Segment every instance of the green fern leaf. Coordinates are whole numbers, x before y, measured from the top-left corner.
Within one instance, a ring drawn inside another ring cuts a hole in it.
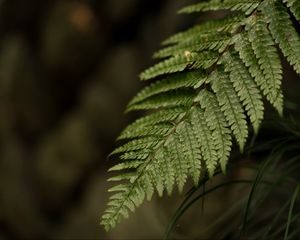
[[[161,159],[165,160],[161,162],[163,163],[163,165],[162,167],[164,179],[165,188],[166,188],[168,195],[171,195],[174,187],[175,181],[175,176],[177,179],[176,171],[175,173],[176,162],[172,161],[172,160],[168,155],[168,151],[167,153],[166,148],[162,148]]]
[[[154,58],[163,58],[171,56],[175,56],[179,54],[183,53],[187,51],[192,52],[196,52],[204,50],[215,50],[221,52],[230,44],[231,40],[231,39],[230,35],[226,34],[214,33],[204,35],[200,36],[196,35],[185,40],[177,44],[163,49],[154,54]]]
[[[222,171],[225,172],[226,167],[230,153],[232,143],[231,142],[231,132],[228,128],[227,120],[219,107],[218,102],[215,95],[211,93],[206,90],[202,90],[194,101],[199,101],[203,109],[205,109],[204,116],[207,124],[209,128],[212,133],[212,137],[215,144],[217,154],[220,164]]]
[[[120,157],[121,160],[143,160],[147,159],[151,151],[148,149],[140,149],[138,150],[128,151],[121,154]]]
[[[182,157],[181,144],[179,136],[175,132],[168,140],[165,144],[165,153],[167,153],[166,157],[170,158],[172,163],[173,163],[173,167],[175,171],[176,180],[178,188],[178,191],[181,192],[183,191],[183,188],[187,180],[189,168],[187,161],[184,161]]]
[[[248,135],[248,129],[246,119],[243,108],[231,82],[228,75],[224,72],[220,71],[216,71],[211,75],[212,81],[212,87],[217,97],[221,109],[224,114],[239,145],[241,151],[243,151]]]
[[[283,96],[281,88],[278,91],[278,96],[276,99],[274,96],[272,86],[269,81],[265,76],[262,69],[260,67],[258,60],[255,55],[254,51],[251,44],[248,39],[249,39],[247,32],[242,34],[240,34],[236,37],[235,44],[235,48],[239,53],[240,57],[248,68],[249,71],[251,75],[254,79],[256,83],[260,88],[263,94],[266,98],[274,107],[280,114],[282,114],[283,104]]]
[[[271,93],[269,95],[270,101],[277,109],[281,110],[283,108],[280,107],[283,103],[281,92],[282,74],[282,67],[278,53],[273,39],[269,32],[265,21],[262,17],[258,16],[253,18],[253,24],[250,28],[249,33],[249,39],[252,44],[252,47],[258,60],[259,65],[263,72],[268,85],[270,86]]]
[[[127,139],[140,137],[153,136],[161,136],[161,137],[167,134],[173,126],[173,124],[169,123],[159,123],[153,126],[146,126],[137,128],[130,132],[129,132],[125,135],[120,136],[119,139],[119,140],[123,139]]]
[[[193,182],[194,180],[195,185],[197,185],[199,181],[201,169],[201,161],[202,159],[201,154],[200,147],[198,143],[197,135],[193,130],[193,128],[191,124],[187,122],[183,122],[177,129],[178,135],[181,143],[181,147],[183,150],[184,157],[188,164],[189,171],[189,175],[192,176]]]
[[[154,96],[143,101],[132,105],[127,108],[127,111],[140,110],[158,109],[164,107],[188,106],[193,102],[193,100],[195,93],[193,90],[186,89],[182,89],[174,91],[165,93],[166,94]]]
[[[290,9],[293,14],[298,21],[300,22],[300,2],[297,0],[283,0],[283,2],[287,3],[287,5]]]
[[[170,73],[180,72],[186,69],[208,68],[214,64],[217,61],[218,55],[216,52],[211,51],[207,51],[205,52],[198,53],[192,52],[184,52],[171,58],[167,59],[164,61],[159,63],[143,72],[140,76],[141,80],[146,80],[154,78],[158,76]]]
[[[186,108],[177,106],[173,108],[163,109],[159,111],[138,119],[134,122],[125,128],[121,134],[120,135],[118,139],[126,139],[134,137],[130,135],[134,134],[134,132],[139,131],[140,131],[145,127],[149,127],[162,123],[171,123],[173,122],[183,114],[186,110]]]
[[[142,149],[147,149],[152,148],[158,144],[159,140],[159,138],[150,136],[152,137],[147,137],[139,139],[134,139],[123,145],[114,150],[111,154],[112,155],[125,152],[134,151]]]
[[[125,161],[127,162],[123,162],[116,165],[110,168],[108,171],[117,171],[129,169],[135,169],[139,167],[143,162],[144,161]]]
[[[214,33],[226,32],[228,33],[235,32],[237,28],[238,28],[244,24],[244,20],[245,18],[244,14],[232,14],[230,15],[223,18],[224,19],[211,20],[199,25],[197,25],[185,31],[176,34],[172,36],[165,40],[162,44],[165,45],[178,43],[180,42],[189,40],[191,38],[206,36],[206,35]]]
[[[223,10],[243,11],[245,14],[249,14],[255,10],[257,8],[261,1],[259,0],[223,0],[225,1],[217,0],[214,0],[210,1],[196,4],[189,6],[186,7],[179,11],[179,13],[191,13],[208,11]]]
[[[190,118],[191,124],[198,140],[199,145],[201,149],[201,153],[210,177],[212,177],[214,173],[218,163],[217,152],[213,137],[212,136],[212,131],[210,131],[205,119],[204,111],[198,106],[199,107],[193,107],[191,111]]]
[[[133,98],[128,105],[128,107],[144,100],[155,95],[184,87],[185,88],[193,87],[200,81],[204,78],[204,76],[203,72],[199,70],[194,70],[196,71],[191,71],[179,73],[169,76],[166,78],[160,81],[151,84],[150,86],[146,87]]]
[[[269,27],[272,34],[275,39],[276,43],[278,43],[282,52],[289,62],[294,68],[296,72],[300,75],[300,38],[298,34],[293,26],[286,8],[280,1],[269,0],[268,5],[264,5],[263,10],[269,22],[270,22]]]
[[[230,73],[230,79],[237,93],[247,112],[254,129],[255,133],[257,134],[260,125],[263,118],[264,110],[263,104],[262,100],[261,95],[247,68],[242,61],[236,54],[232,53],[228,53],[223,56],[223,62],[225,66],[225,71]]]

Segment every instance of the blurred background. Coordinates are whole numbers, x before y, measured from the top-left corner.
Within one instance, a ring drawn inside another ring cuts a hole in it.
[[[172,33],[185,28],[195,21],[195,17],[179,16],[175,12],[182,6],[194,1],[158,0],[81,0],[0,0],[0,190],[0,239],[140,239],[152,239],[161,237],[169,218],[176,207],[176,197],[144,204],[130,219],[125,221],[115,230],[106,234],[99,222],[109,195],[106,170],[113,164],[105,159],[115,146],[115,139],[122,128],[136,117],[133,113],[127,116],[123,114],[127,101],[142,87],[137,78],[138,73],[153,63],[151,56],[154,50],[158,49],[161,41]],[[297,102],[297,88],[291,96]],[[170,206],[162,209],[161,204]]]
[[[145,237],[161,236],[163,228],[159,223],[144,222],[140,231],[134,218],[113,232],[106,234],[99,222],[109,195],[106,193],[108,185],[106,171],[113,163],[106,161],[106,157],[116,145],[115,139],[125,125],[136,117],[132,114],[127,116],[123,114],[126,104],[139,88],[138,73],[152,63],[151,55],[159,46],[160,41],[172,33],[188,25],[189,18],[175,16],[178,8],[189,1],[161,0],[88,0],[84,1],[66,0],[0,0],[0,184],[0,239],[91,239]]]

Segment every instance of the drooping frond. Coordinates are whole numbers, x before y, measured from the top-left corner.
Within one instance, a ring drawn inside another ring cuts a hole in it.
[[[225,18],[209,21],[177,34],[164,41],[164,47],[154,55],[164,59],[140,74],[141,80],[151,80],[155,81],[139,92],[128,105],[127,111],[144,110],[148,115],[140,118],[128,126],[121,134],[118,139],[124,143],[111,154],[119,156],[120,161],[109,171],[123,171],[109,180],[121,182],[109,190],[115,192],[111,197],[101,222],[107,230],[111,229],[146,199],[150,200],[156,191],[160,196],[165,192],[171,194],[176,186],[181,193],[186,183],[192,179],[195,185],[206,175],[212,177],[218,168],[225,172],[234,137],[242,152],[246,144],[249,133],[248,120],[253,127],[255,134],[259,130],[264,114],[263,98],[267,99],[281,115],[283,110],[282,77],[282,66],[279,55],[279,49],[298,74],[300,74],[300,40],[287,9],[299,20],[299,0],[284,0],[285,5],[279,0],[208,0],[185,8],[180,11],[186,13],[216,10],[233,10]]]

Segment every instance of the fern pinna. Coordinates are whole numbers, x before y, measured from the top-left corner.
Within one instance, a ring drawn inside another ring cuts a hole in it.
[[[216,10],[232,10],[224,19],[211,20],[175,35],[163,42],[164,48],[156,53],[153,57],[162,59],[159,63],[143,72],[140,76],[141,80],[157,80],[139,92],[129,104],[127,110],[151,110],[148,115],[137,120],[126,128],[121,134],[119,139],[127,142],[112,153],[119,155],[121,162],[110,169],[110,171],[122,171],[122,173],[108,180],[120,182],[108,191],[115,193],[110,197],[107,208],[100,223],[108,230],[116,226],[123,217],[128,217],[129,211],[133,211],[146,199],[150,200],[155,191],[161,196],[165,190],[170,195],[175,185],[182,191],[189,177],[197,184],[202,175],[208,174],[211,178],[218,167],[225,172],[234,137],[242,152],[247,140],[250,122],[256,134],[263,119],[264,110],[263,97],[281,114],[283,110],[282,77],[282,68],[278,48],[299,75],[300,73],[300,38],[291,20],[300,21],[300,1],[296,0],[211,0],[183,8],[179,13],[192,13]]]

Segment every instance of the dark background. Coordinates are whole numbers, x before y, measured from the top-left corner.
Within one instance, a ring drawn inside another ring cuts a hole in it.
[[[180,7],[192,1],[170,0],[92,0],[88,1],[36,0],[0,0],[0,195],[0,239],[117,239],[125,239],[160,238],[168,221],[170,214],[176,207],[175,200],[168,199],[159,202],[147,203],[134,215],[110,233],[105,233],[99,222],[108,197],[107,189],[108,185],[106,171],[112,162],[106,161],[106,157],[115,145],[115,139],[123,127],[135,118],[135,114],[123,115],[126,104],[141,86],[137,78],[138,73],[154,62],[150,57],[165,37],[188,26],[196,20],[194,17],[177,16],[176,12]],[[289,95],[291,101],[297,102],[298,88],[291,88]],[[296,84],[294,73],[289,73],[288,78],[291,84]],[[294,104],[289,104],[290,108],[297,113]],[[169,207],[164,209],[159,205],[167,203]],[[220,204],[215,203],[213,213],[217,209]]]
[[[152,63],[151,55],[165,37],[188,24],[187,17],[177,17],[176,12],[186,1],[122,0],[58,1],[50,0],[0,0],[0,171],[0,239],[88,239],[146,237],[160,236],[160,222],[158,230],[153,230],[153,222],[157,222],[156,217],[139,229],[133,219],[125,223],[132,226],[131,230],[126,227],[121,227],[112,233],[106,234],[99,224],[101,216],[108,198],[106,169],[113,163],[106,161],[106,157],[116,145],[114,141],[120,131],[135,115],[123,115],[126,104],[139,88],[138,73]]]

